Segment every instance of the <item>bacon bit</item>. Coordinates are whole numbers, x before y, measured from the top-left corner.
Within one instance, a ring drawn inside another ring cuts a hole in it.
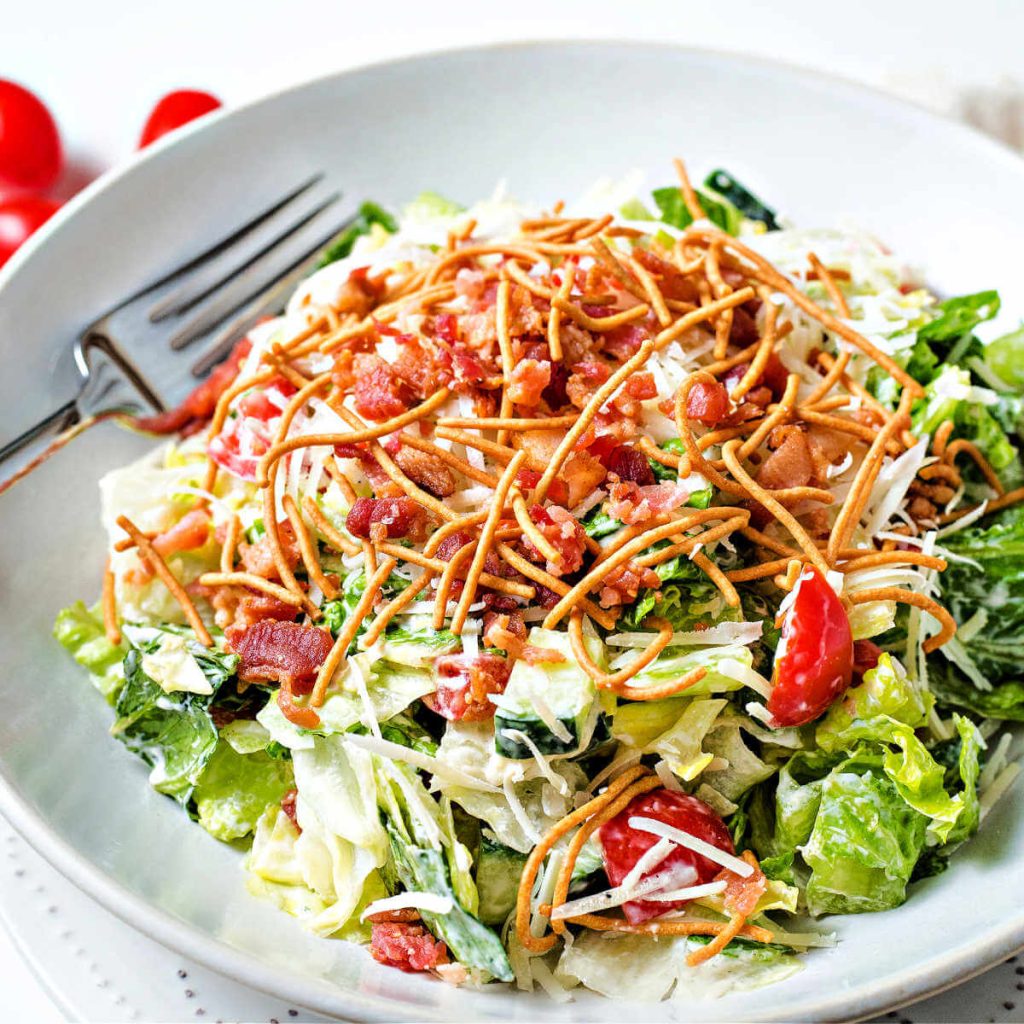
[[[484,615],[483,643],[488,647],[504,651],[511,657],[518,658],[525,644],[527,629],[519,612],[500,613],[491,611]]]
[[[760,485],[771,490],[776,490],[809,485],[815,474],[815,466],[806,433],[798,427],[783,427],[773,431],[768,443],[778,445],[768,456],[758,470],[756,478]]]
[[[379,963],[411,973],[427,971],[449,962],[446,945],[436,940],[422,925],[399,921],[373,922],[370,949],[371,955]]]
[[[733,308],[733,317],[729,337],[731,343],[744,347],[758,340],[759,334],[755,318],[745,307],[747,304]]]
[[[733,914],[739,914],[746,918],[751,916],[755,910],[759,901],[767,889],[768,881],[755,858],[749,851],[743,854],[743,859],[754,868],[751,875],[744,877],[728,869],[724,869],[716,876],[715,881],[726,881],[726,887],[723,893],[723,903],[725,908]]]
[[[296,788],[291,788],[282,797],[280,804],[282,810],[301,835],[301,827],[297,820],[297,815],[296,802],[298,793]]]
[[[354,403],[356,411],[364,418],[376,421],[383,421],[407,411],[412,405],[410,390],[391,365],[375,354],[360,353],[354,359]]]
[[[274,558],[271,540],[265,533],[254,543],[240,542],[238,551],[244,570],[249,573],[269,580],[280,579]],[[296,567],[300,559],[298,544],[290,524],[282,522],[277,529],[287,566],[292,570]]]
[[[437,657],[434,668],[438,683],[436,692],[423,697],[423,703],[436,713],[449,720],[481,721],[494,717],[496,706],[488,700],[488,695],[504,693],[511,670],[511,661],[491,654],[453,654]]]
[[[566,503],[569,507],[575,507],[604,482],[607,474],[604,466],[586,451],[578,451],[568,458],[562,469],[560,475],[568,491]],[[553,500],[557,499],[559,490],[552,486],[548,490],[548,496]]]
[[[205,508],[197,508],[189,512],[170,529],[156,536],[152,542],[153,546],[163,558],[179,552],[193,550],[203,547],[209,540],[211,523],[209,510]]]
[[[689,491],[680,484],[665,481],[661,483],[644,486],[639,486],[632,482],[623,482],[612,484],[609,489],[609,498],[607,509],[609,515],[629,525],[637,525],[646,523],[660,515],[674,510],[684,505],[689,497]]]
[[[449,467],[434,454],[400,444],[401,436],[396,439],[395,451],[391,451],[391,444],[385,446],[400,469],[416,484],[435,497],[444,499],[456,491],[456,481]]]
[[[137,429],[154,434],[168,434],[183,430],[194,425],[198,426],[212,417],[219,397],[236,379],[240,366],[251,350],[251,343],[248,338],[243,338],[234,347],[226,360],[214,368],[206,380],[201,383],[174,409],[148,417],[138,417],[133,421]]]
[[[602,582],[602,587],[599,593],[599,602],[602,608],[606,608],[633,603],[641,589],[657,589],[661,583],[660,579],[652,569],[639,566],[630,560],[611,570]]]
[[[401,335],[398,339],[398,354],[393,367],[394,372],[416,395],[420,400],[425,399],[452,382],[451,361],[446,352],[442,357],[438,351],[428,346],[416,335]]]
[[[409,536],[420,537],[426,528],[426,512],[416,501],[404,495],[397,497],[371,498],[363,497],[358,498],[348,513],[346,524],[348,530],[353,536],[366,539],[371,538],[374,526],[383,526],[383,538],[396,539]]]
[[[524,491],[532,490],[537,486],[542,474],[534,470],[523,468],[517,474],[516,483],[519,488]],[[564,504],[568,498],[568,488],[562,480],[555,479],[549,489],[548,496],[554,503]]]
[[[653,373],[646,371],[642,371],[634,374],[627,380],[623,388],[624,393],[637,400],[649,400],[657,397],[658,392]]]
[[[616,474],[620,480],[646,486],[656,484],[656,478],[647,457],[639,450],[631,446],[617,445],[608,453],[607,457],[601,460],[611,473]]]
[[[534,407],[540,404],[544,392],[550,383],[552,364],[532,359],[522,359],[513,370],[508,388],[508,395],[513,403],[527,407]]]
[[[466,268],[461,268],[455,276],[455,291],[457,296],[464,297],[475,302],[479,301],[484,297],[486,286],[486,279],[483,271]]]
[[[286,603],[271,595],[254,592],[244,588],[232,586],[221,586],[210,588],[202,588],[203,596],[207,597],[215,611],[215,621],[224,632],[231,628],[244,629],[264,620],[293,621],[301,609]]]
[[[586,534],[579,522],[563,507],[556,505],[543,506],[535,505],[529,509],[531,519],[560,556],[557,562],[546,561],[545,570],[554,576],[562,576],[576,571],[581,567],[586,546]],[[522,542],[523,551],[530,560],[540,562],[543,557],[525,537]]]
[[[568,399],[575,407],[582,409],[586,406],[591,398],[597,391],[612,375],[612,369],[607,365],[589,356],[588,358],[572,366],[572,373],[566,384],[566,391]]]
[[[238,675],[241,680],[248,682],[276,681],[296,695],[311,692],[318,671],[330,652],[333,644],[330,633],[320,628],[289,622],[264,620],[244,629],[234,628],[226,632],[229,647],[240,656]]]
[[[624,362],[638,351],[642,344],[652,336],[649,328],[641,324],[632,323],[622,325],[604,333],[600,336],[602,343],[602,351],[620,362]]]
[[[360,267],[352,270],[347,279],[340,287],[333,302],[334,309],[341,314],[349,313],[354,314],[361,319],[368,315],[379,302],[384,292],[384,279],[369,279],[369,267]]]
[[[715,427],[727,420],[730,413],[730,402],[728,392],[723,383],[700,380],[693,385],[687,399],[687,417],[710,427]]]
[[[657,278],[660,289],[666,299],[696,303],[700,301],[700,294],[696,284],[690,279],[682,274],[674,264],[667,261],[648,249],[638,247],[633,250],[632,255],[640,264]]]

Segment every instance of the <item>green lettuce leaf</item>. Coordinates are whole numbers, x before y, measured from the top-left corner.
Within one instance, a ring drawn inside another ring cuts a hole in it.
[[[53,628],[53,636],[69,653],[77,663],[88,671],[91,683],[112,703],[124,681],[123,664],[126,649],[124,644],[114,645],[107,639],[98,609],[89,610],[80,600],[59,612]]]
[[[696,192],[707,219],[727,233],[737,235],[743,218],[740,212],[725,196],[713,194],[709,189],[696,188]],[[694,222],[678,185],[655,189],[652,193],[652,197],[660,212],[662,221],[680,229],[684,229]]]
[[[777,222],[775,212],[730,173],[720,168],[712,171],[704,180],[704,186],[733,205],[745,218],[763,223],[769,231],[779,230],[780,226]]]
[[[227,742],[221,741],[209,759],[194,791],[199,823],[216,838],[227,841],[243,838],[251,833],[268,807],[279,804],[283,796],[293,785],[291,762],[272,759],[261,751],[241,755]]]
[[[124,659],[125,684],[118,693],[115,706],[118,717],[112,729],[113,735],[151,767],[150,784],[187,807],[193,791],[217,745],[217,731],[209,712],[209,698],[186,692],[167,693],[142,670],[143,653],[133,647]]]
[[[811,914],[864,912],[888,909],[900,905],[906,899],[906,886],[916,863],[924,848],[927,818],[906,804],[893,782],[883,773],[868,770],[862,774],[846,771],[832,771],[822,783],[818,808],[810,836],[801,853],[811,872],[806,888],[806,901]]]

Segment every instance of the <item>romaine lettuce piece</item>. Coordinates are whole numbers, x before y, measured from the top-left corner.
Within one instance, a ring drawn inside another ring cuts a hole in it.
[[[88,671],[91,683],[112,703],[124,681],[123,664],[126,648],[124,644],[114,645],[107,639],[98,609],[89,610],[80,600],[59,612],[53,628],[53,636],[69,653],[77,663]]]
[[[920,689],[909,679],[902,665],[887,653],[881,656],[876,666],[864,674],[863,682],[848,690],[842,699],[834,704],[816,728],[815,739],[819,747],[830,752],[852,748],[862,736],[847,733],[857,720],[864,721],[883,716],[915,728],[924,724],[934,700],[930,693]],[[884,725],[881,734],[888,733]]]
[[[404,765],[378,758],[375,762],[377,778],[377,795],[391,844],[392,862],[398,878],[407,889],[451,897],[451,910],[444,914],[423,910],[420,915],[431,932],[443,940],[457,961],[478,973],[482,980],[490,978],[511,982],[514,976],[504,948],[498,936],[475,916],[478,900],[469,853],[455,835],[451,815],[426,792],[415,771]]]
[[[261,751],[241,755],[227,742],[222,741],[217,746],[198,781],[193,794],[200,824],[216,838],[227,842],[242,838],[252,833],[268,807],[276,806],[293,783],[291,762],[271,758]]]
[[[884,774],[870,770],[861,774],[837,770],[826,777],[820,791],[820,803],[809,839],[800,852],[812,871],[806,889],[807,906],[812,914],[863,912],[890,909],[904,902],[911,873],[924,848],[927,818],[906,804],[893,782]]]

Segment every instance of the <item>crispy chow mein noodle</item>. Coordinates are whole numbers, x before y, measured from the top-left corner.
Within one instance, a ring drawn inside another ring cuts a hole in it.
[[[685,953],[690,966],[776,936],[741,884],[748,867],[763,887],[770,872],[738,838],[714,844],[723,860],[693,888],[716,894],[710,918],[656,909],[673,899],[673,886],[631,897],[634,863],[606,908],[580,873],[609,830],[651,799],[692,800],[729,759],[696,746],[698,768],[682,766],[666,720],[649,746],[636,745],[620,719],[724,701],[774,729],[788,724],[773,705],[796,611],[816,579],[842,617],[859,681],[861,649],[865,621],[909,616],[919,651],[929,655],[954,639],[958,622],[942,602],[941,574],[958,570],[945,534],[1024,499],[998,459],[949,420],[929,424],[920,412],[925,389],[869,324],[856,271],[820,237],[783,271],[757,243],[758,230],[726,234],[713,192],[695,186],[677,160],[676,219],[645,232],[639,213],[566,216],[562,210],[518,220],[507,241],[485,234],[488,216],[464,213],[417,256],[384,266],[367,246],[367,263],[301,292],[274,333],[260,334],[188,428],[204,445],[187,450],[174,492],[175,520],[116,515],[98,613],[108,643],[135,642],[124,594],[136,578],[157,578],[208,653],[238,656],[238,687],[273,686],[277,720],[301,732],[295,763],[331,732],[332,710],[354,700],[352,744],[402,766],[402,787],[434,768],[461,727],[494,720],[495,762],[526,766],[499,785],[473,776],[481,791],[503,793],[526,844],[508,925],[517,946],[535,958],[582,931],[695,939]],[[443,913],[416,901],[369,917],[376,937],[386,925],[422,943]],[[402,681],[427,672],[431,682],[395,710],[374,690],[377,661],[401,666]],[[573,793],[563,762],[614,739],[586,792]],[[755,617],[779,627],[788,640],[757,661],[748,649]],[[552,706],[569,676],[594,702],[591,718]],[[547,733],[542,750],[517,701],[522,678]],[[646,836],[664,859],[686,849],[676,830]],[[514,787],[542,779],[543,825]],[[615,727],[591,739],[602,714]],[[445,730],[427,738],[421,718]]]

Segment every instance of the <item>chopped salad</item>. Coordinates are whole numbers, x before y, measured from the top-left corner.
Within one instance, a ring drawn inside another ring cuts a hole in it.
[[[833,940],[828,915],[888,910],[913,897],[915,882],[945,870],[1019,772],[1006,723],[1024,719],[1024,471],[1024,331],[985,341],[975,332],[1000,309],[995,291],[938,300],[897,256],[862,232],[794,229],[725,170],[694,187],[678,161],[679,182],[644,195],[636,181],[602,184],[573,206],[529,207],[500,193],[469,208],[427,192],[397,215],[369,202],[278,317],[258,325],[180,407],[134,424],[168,441],[100,482],[109,550],[100,602],[62,610],[54,632],[114,709],[113,735],[148,766],[150,782],[218,840],[245,844],[248,885],[321,936],[363,944],[379,963],[461,984],[510,983],[567,1000],[578,985],[620,999],[684,998],[783,980]]]

